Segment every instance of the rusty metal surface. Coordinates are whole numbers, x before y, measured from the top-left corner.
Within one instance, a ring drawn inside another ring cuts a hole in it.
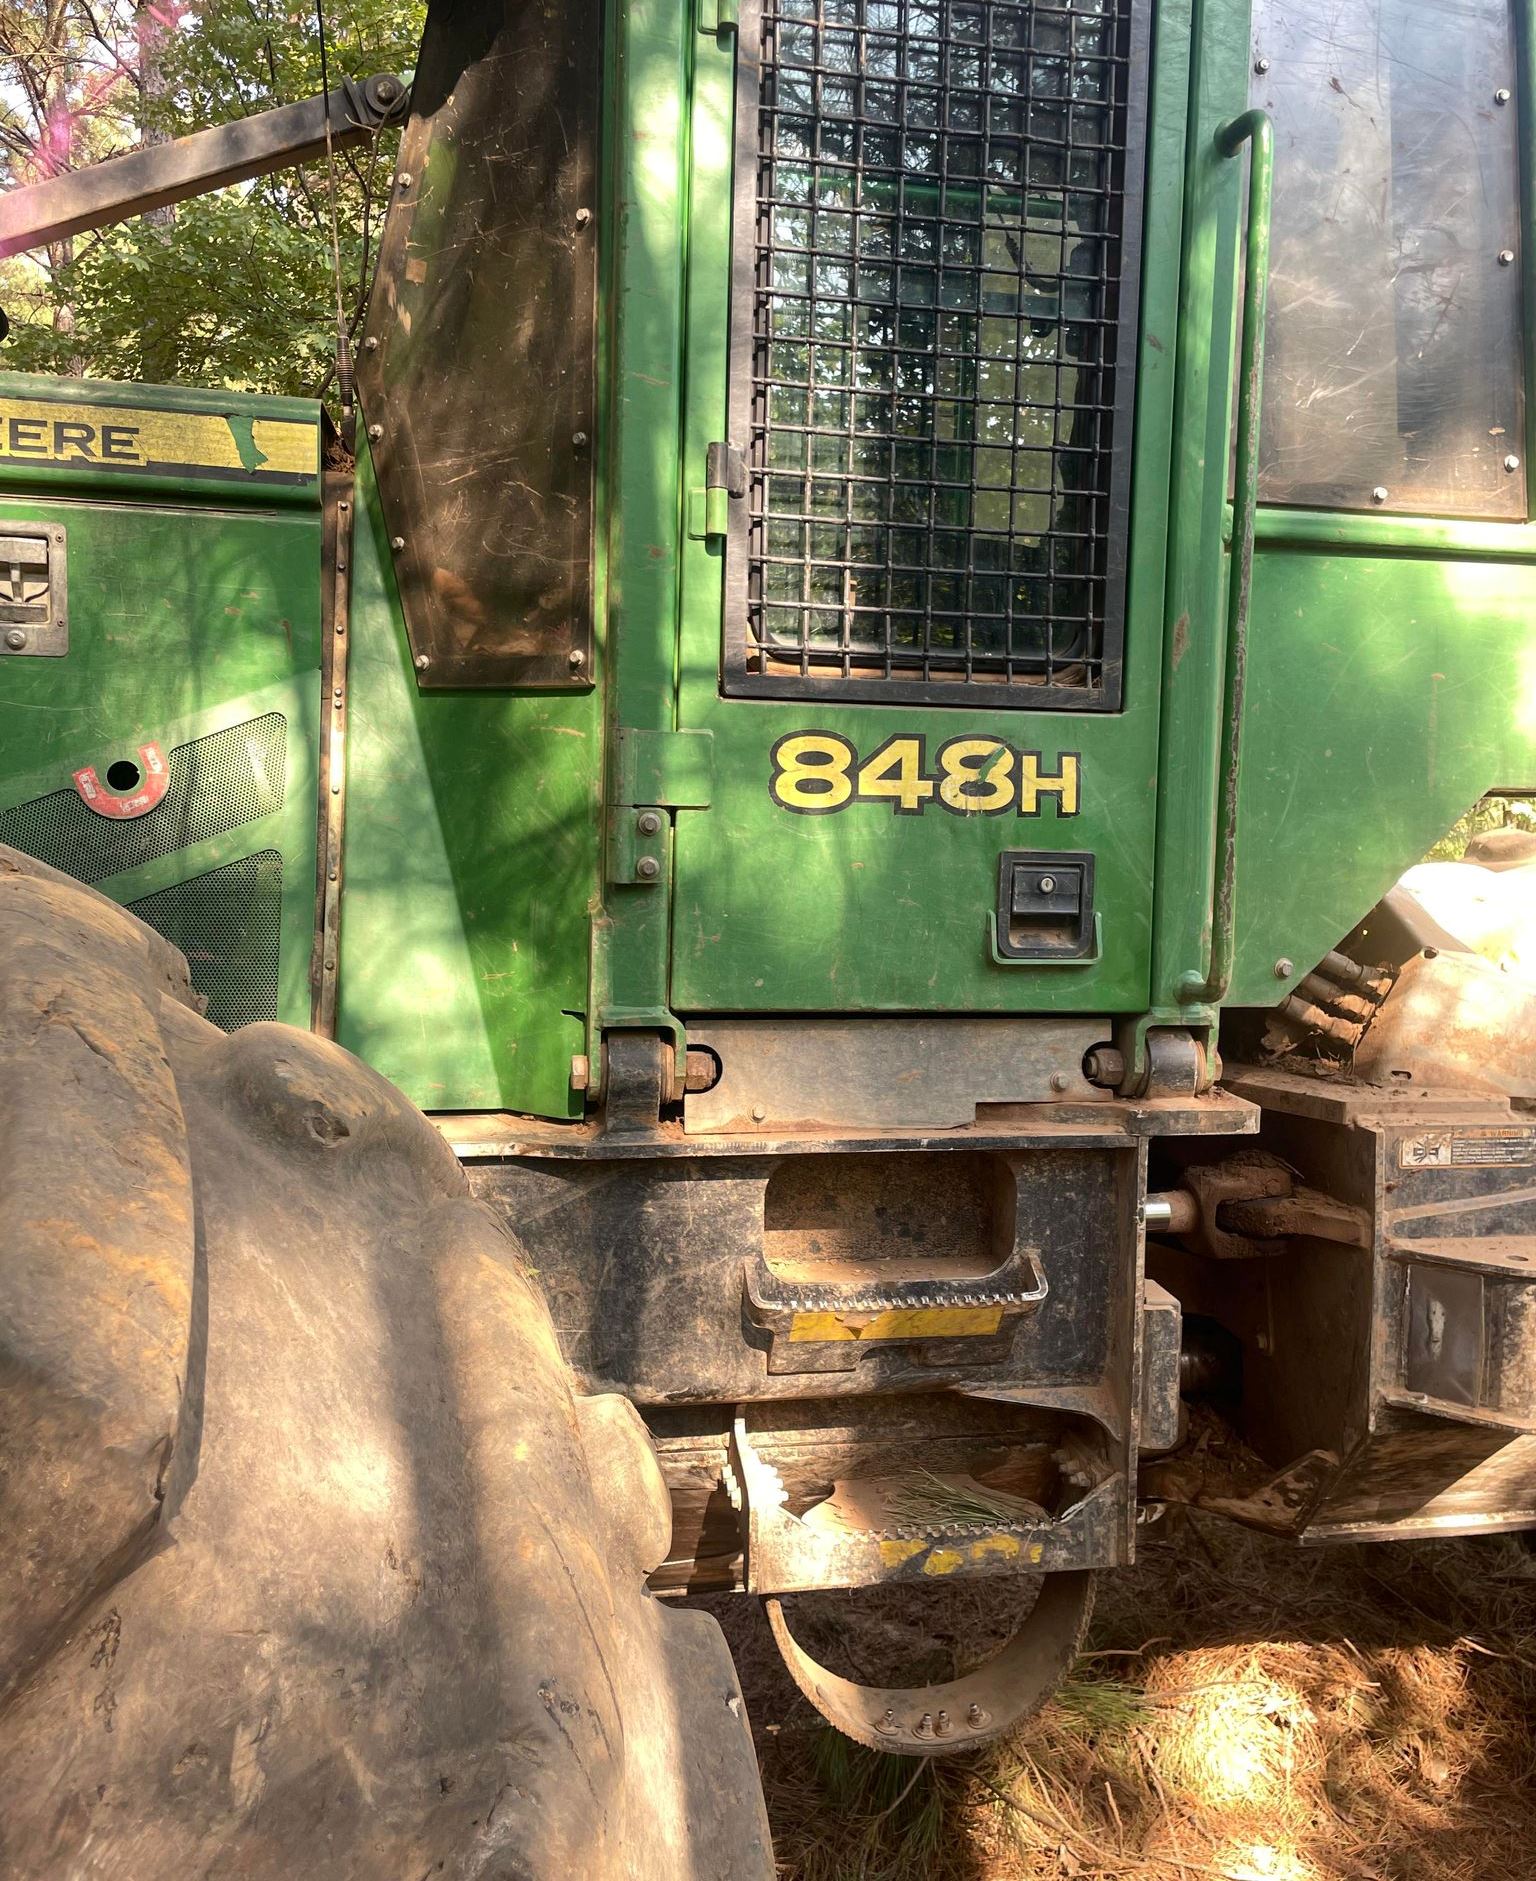
[[[443,1140],[389,1084],[328,1041],[267,1024],[225,1036],[190,1010],[184,965],[157,937],[100,897],[0,851],[0,1175],[8,1201],[0,1264],[0,1650],[0,1871],[135,1878],[231,1871],[262,1878],[441,1874],[451,1877],[768,1877],[772,1867],[751,1747],[725,1643],[707,1616],[666,1610],[643,1591],[668,1542],[668,1497],[642,1426],[628,1403],[573,1398],[547,1313],[514,1240],[473,1200]]]
[[[333,148],[345,149],[369,139],[403,112],[408,92],[402,81],[392,74],[378,74],[361,81],[348,81],[331,92],[61,174],[0,196],[0,259],[255,177],[325,156],[327,116]]]
[[[1469,953],[1432,951],[1410,957],[1355,1054],[1354,1074],[1362,1083],[1385,1086],[1407,1081],[1419,1089],[1464,1088],[1536,1097],[1536,983],[1503,972],[1490,961]]]
[[[592,0],[537,6],[479,0],[429,10],[360,359],[359,386],[419,684],[425,687],[567,688],[591,684],[599,75],[602,9]]]

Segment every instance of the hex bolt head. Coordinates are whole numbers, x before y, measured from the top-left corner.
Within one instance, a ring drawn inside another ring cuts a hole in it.
[[[1263,76],[1271,69],[1271,62],[1268,57],[1260,55],[1253,62],[1253,69],[1256,74]]]
[[[757,1123],[762,1123],[766,1117],[766,1108],[760,1104],[754,1106],[751,1113],[752,1120]]]
[[[5,643],[8,649],[15,651],[22,651],[27,646],[27,635],[24,629],[17,627],[12,627],[5,633]]]
[[[374,335],[368,335],[364,341],[364,350],[371,352],[377,350],[379,343],[378,337]]]
[[[574,447],[579,448],[585,447],[588,441],[588,434],[584,431],[578,430],[572,433],[571,441]]]
[[[592,221],[592,210],[587,207],[579,207],[575,213],[575,221],[578,228],[585,228]]]
[[[647,809],[639,813],[636,820],[636,827],[640,834],[649,836],[657,834],[662,826],[660,814],[654,810]]]
[[[1497,258],[1500,267],[1508,267],[1512,265],[1515,259],[1515,252],[1509,248],[1499,250]]]
[[[1499,87],[1493,94],[1495,104],[1499,106],[1505,106],[1510,103],[1512,94],[1509,88]]]
[[[1050,1076],[1050,1087],[1054,1092],[1061,1093],[1067,1091],[1069,1080],[1065,1073],[1057,1072]]]
[[[636,874],[640,879],[650,881],[656,879],[660,872],[660,864],[657,858],[653,856],[641,856],[636,863]]]
[[[586,1054],[575,1054],[571,1060],[569,1083],[571,1089],[584,1093],[590,1086],[590,1061]]]
[[[370,440],[376,442],[382,439],[384,434],[382,425],[375,423],[367,426],[367,435]]]
[[[414,179],[411,173],[403,171],[398,176],[398,184],[401,189],[407,189],[411,187]]]
[[[1517,455],[1512,453],[1506,456],[1503,461],[1503,466],[1506,472],[1514,473],[1520,469],[1522,459]]]
[[[414,663],[416,670],[421,671],[427,670],[430,665],[430,657],[425,653],[416,655]]]
[[[586,664],[586,654],[580,649],[572,649],[568,656],[568,664],[574,670],[578,670]]]
[[[1274,975],[1277,980],[1287,980],[1294,971],[1294,963],[1289,957],[1280,957],[1275,961],[1273,969]]]
[[[1378,485],[1372,490],[1372,502],[1377,505],[1383,505],[1388,501],[1389,491],[1387,487]]]

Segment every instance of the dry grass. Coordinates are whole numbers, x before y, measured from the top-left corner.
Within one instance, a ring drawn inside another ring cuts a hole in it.
[[[785,1678],[750,1602],[711,1603],[731,1631],[758,1737],[782,1874],[794,1881],[1056,1881],[1060,1877],[1177,1881],[1522,1881],[1536,1871],[1536,1559],[1516,1538],[1301,1551],[1207,1518],[1177,1514],[1146,1534],[1137,1568],[1104,1581],[1088,1653],[1059,1697],[1013,1742],[973,1756],[925,1762],[866,1754],[822,1726]],[[953,1659],[988,1628],[985,1594],[977,1594],[938,1648]],[[932,1630],[928,1616],[914,1616],[914,1638]]]

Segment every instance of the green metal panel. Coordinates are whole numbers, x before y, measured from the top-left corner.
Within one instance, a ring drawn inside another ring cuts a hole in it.
[[[319,670],[319,554],[318,407],[307,402],[10,376],[0,380],[0,420],[41,407],[120,413],[125,426],[146,413],[193,420],[181,447],[225,463],[190,463],[181,475],[135,463],[93,464],[75,452],[55,463],[0,460],[0,529],[23,520],[62,524],[66,531],[69,650],[65,656],[0,658],[0,812],[72,790],[75,771],[134,756],[151,740],[165,752],[277,711],[287,720],[283,805],[216,835],[199,837],[196,815],[181,834],[194,839],[128,869],[97,875],[101,890],[127,903],[256,853],[277,849],[283,858],[278,1015],[300,1025],[308,1019],[307,971],[314,907],[314,802]],[[299,428],[284,434],[290,461],[306,458],[307,472],[265,487],[252,481],[256,430],[274,422]],[[90,825],[109,869],[113,832],[136,826]]]
[[[1528,561],[1448,560],[1380,551],[1363,542],[1354,552],[1275,544],[1256,557],[1239,830],[1237,969],[1229,1004],[1269,1006],[1365,915],[1383,892],[1491,786],[1536,788],[1536,567]],[[1353,533],[1365,538],[1382,528],[1375,518],[1359,518]],[[1277,980],[1274,963],[1284,955],[1294,963],[1292,975]],[[1286,520],[1270,512],[1265,528],[1283,536]],[[1516,524],[1503,533],[1527,540],[1533,532]],[[1499,525],[1466,525],[1480,534]]]
[[[345,862],[338,1001],[338,1037],[427,1109],[507,1108],[555,1117],[577,1114],[580,1100],[570,1088],[571,1058],[586,1049],[588,925],[598,886],[600,718],[593,695],[419,692],[391,572],[375,486],[366,459],[360,467],[352,592]]]
[[[1167,487],[1188,52],[1188,8],[1177,3],[1160,9],[1154,60],[1124,711],[1116,715],[722,699],[719,692],[722,562],[715,543],[684,541],[678,723],[714,732],[716,786],[709,810],[678,812],[671,1001],[678,1010],[1140,1010],[1147,998]],[[781,737],[809,729],[841,734],[865,759],[895,734],[921,735],[930,754],[949,737],[991,735],[1041,755],[1040,770],[1052,774],[1065,754],[1080,762],[1080,811],[1067,818],[1047,796],[1037,816],[951,816],[932,804],[923,815],[895,816],[885,804],[857,803],[834,815],[792,815],[770,798],[771,750]],[[684,437],[685,482],[701,486],[708,443],[725,435],[734,35],[694,35],[688,242],[688,390]],[[1097,856],[1103,959],[1074,964],[998,963],[989,942],[1002,849],[1091,850]]]

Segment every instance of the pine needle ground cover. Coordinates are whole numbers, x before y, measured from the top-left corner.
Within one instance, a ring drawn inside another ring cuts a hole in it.
[[[1010,1743],[971,1755],[925,1762],[866,1753],[824,1726],[785,1676],[754,1601],[705,1601],[732,1633],[757,1740],[784,1881],[1187,1881],[1522,1881],[1536,1874],[1536,1557],[1518,1537],[1303,1551],[1204,1516],[1175,1512],[1144,1532],[1136,1568],[1103,1578],[1089,1649],[1058,1698]],[[939,1678],[976,1661],[1008,1631],[1019,1597],[976,1586],[961,1596],[922,1589],[888,1595],[879,1620],[852,1628],[839,1669],[861,1676]],[[838,1597],[824,1597],[798,1627],[811,1649],[833,1659]]]

